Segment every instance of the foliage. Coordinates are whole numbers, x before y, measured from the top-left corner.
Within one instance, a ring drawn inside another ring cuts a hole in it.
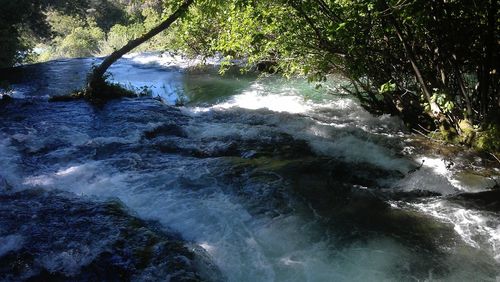
[[[487,126],[486,125],[485,129],[477,132],[477,137],[473,141],[473,146],[477,149],[481,151],[487,151],[495,153],[500,153],[500,126],[497,124],[491,124]]]
[[[341,73],[353,84],[348,90],[359,99],[363,106],[374,113],[387,113],[399,115],[411,126],[421,125],[430,129],[439,127],[452,128],[451,132],[461,133],[459,122],[467,118],[475,127],[485,123],[498,123],[500,91],[498,71],[500,30],[497,1],[491,0],[468,1],[462,0],[447,1],[345,0],[313,0],[243,1],[234,0],[230,1],[200,1],[178,30],[179,45],[189,52],[209,56],[219,53],[225,55],[227,60],[244,59],[250,67],[267,62],[285,75],[306,75],[312,81],[321,81],[330,73]]]
[[[61,11],[66,14],[82,15],[89,6],[88,1],[84,0],[64,1],[66,0],[39,0],[35,1],[27,0],[18,0],[14,1],[6,0],[0,0],[0,51],[0,67],[8,67],[17,64],[30,57],[35,41],[40,41],[50,37],[51,33],[49,24],[46,20],[45,12],[51,10]]]
[[[391,92],[396,90],[396,84],[390,81],[381,85],[378,91],[381,94],[385,94],[383,93]]]
[[[51,10],[46,13],[48,23],[53,33],[59,36],[66,36],[72,33],[76,28],[86,26],[86,20],[78,15],[72,15],[64,14],[61,12],[55,10]]]
[[[103,31],[99,28],[95,26],[91,26],[87,28],[82,27],[78,27],[71,32],[70,34],[60,41],[60,50],[65,54],[70,57],[79,57],[90,56],[94,54],[98,51],[98,45],[99,41],[103,40],[105,35]]]
[[[125,21],[125,13],[121,4],[122,0],[106,0],[102,1],[76,0],[69,1],[63,0],[18,0],[14,1],[6,0],[0,0],[0,51],[0,67],[8,67],[17,64],[34,60],[73,56],[91,55],[95,53],[95,40],[105,40],[101,32],[106,32],[112,25]],[[37,44],[43,52],[38,59],[35,55],[33,50]],[[65,44],[64,50],[58,48],[61,43]],[[76,51],[68,51],[75,46]],[[72,37],[65,41],[65,36]]]

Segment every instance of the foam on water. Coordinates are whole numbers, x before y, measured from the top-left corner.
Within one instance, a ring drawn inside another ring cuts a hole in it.
[[[100,161],[79,166],[63,169],[51,175],[42,175],[25,179],[25,183],[44,187],[48,189],[62,189],[82,195],[87,195],[103,197],[117,197],[136,212],[143,218],[157,220],[182,234],[186,239],[196,241],[202,246],[212,246],[206,250],[214,257],[215,261],[225,272],[231,281],[245,281],[247,273],[252,273],[254,278],[261,280],[272,280],[272,272],[269,268],[269,264],[260,254],[259,245],[255,243],[253,237],[245,222],[251,218],[240,205],[231,202],[229,198],[221,193],[217,193],[217,187],[207,187],[200,191],[184,191],[180,189],[163,189],[156,184],[150,182],[162,181],[166,187],[177,185],[175,176],[189,174],[191,178],[196,178],[191,171],[183,171],[175,167],[153,175],[118,173],[110,174],[101,172],[111,170]]]
[[[98,161],[86,161],[82,164],[61,165],[51,173],[26,177],[23,184],[27,187],[31,186],[68,191],[81,195],[103,198],[118,198],[142,218],[156,220],[181,234],[186,239],[194,242],[206,250],[230,281],[329,281],[334,280],[343,281],[367,279],[381,281],[394,278],[391,274],[396,268],[403,268],[411,264],[413,257],[411,250],[390,238],[375,237],[365,243],[359,243],[344,249],[336,250],[334,238],[326,238],[320,222],[303,215],[285,215],[275,218],[255,218],[233,197],[222,192],[222,186],[213,178],[214,160],[182,159],[166,159],[161,171],[148,172],[142,171],[117,171],[113,164],[113,159]],[[52,256],[46,260],[46,268],[72,273],[86,263],[81,259],[91,259],[86,255],[63,253]],[[449,210],[437,210],[437,214],[449,218]],[[471,218],[470,226],[475,226],[483,222],[473,222],[479,217]],[[208,129],[212,134],[203,137],[218,136],[213,129]],[[421,209],[422,212],[434,214],[432,210]],[[492,234],[490,229],[485,233]],[[182,181],[189,186],[182,185]]]
[[[365,162],[406,173],[411,167],[410,161],[402,159],[396,156],[397,152],[387,148],[398,143],[398,139],[402,134],[402,124],[399,119],[385,115],[377,117],[370,114],[349,97],[340,97],[326,93],[324,90],[314,90],[313,86],[303,82],[299,83],[279,80],[265,80],[255,82],[246,89],[224,101],[208,107],[183,108],[185,113],[203,117],[217,112],[226,113],[238,112],[237,120],[241,119],[243,124],[236,123],[228,129],[227,124],[196,124],[191,128],[193,132],[202,132],[213,136],[219,134],[226,135],[237,127],[239,131],[238,136],[247,136],[251,138],[264,126],[276,127],[298,139],[306,140],[316,153],[321,155],[344,158],[351,162]],[[265,125],[261,126],[247,126],[248,120],[264,121]],[[321,97],[314,99],[308,97],[314,95]],[[290,83],[295,83],[297,87],[291,88]]]
[[[172,67],[186,69],[186,68],[195,67],[201,64],[212,65],[220,65],[223,58],[221,57],[207,57],[197,56],[193,58],[189,58],[185,56],[179,54],[175,54],[167,52],[163,53],[152,52],[150,53],[134,53],[126,54],[123,58],[129,59],[135,63],[144,64],[154,64],[159,65],[163,67]]]
[[[256,186],[249,185],[248,171],[238,170],[231,176],[235,158],[197,157],[161,151],[161,146],[173,144],[187,147],[201,144],[207,147],[254,140],[270,142],[277,136],[286,135],[307,143],[315,154],[350,164],[369,164],[388,171],[398,171],[407,176],[391,184],[389,188],[405,191],[426,190],[450,195],[459,191],[453,175],[442,160],[433,156],[404,157],[401,153],[405,145],[400,120],[387,116],[375,117],[364,111],[353,99],[324,95],[319,99],[313,99],[304,94],[304,87],[290,87],[287,82],[265,81],[252,82],[249,87],[205,106],[182,107],[182,123],[177,124],[183,136],[159,136],[156,143],[145,140],[144,132],[172,122],[170,114],[162,105],[146,102],[144,106],[138,102],[122,112],[116,113],[125,102],[109,110],[109,115],[121,115],[114,119],[98,111],[87,113],[93,117],[82,121],[80,112],[74,116],[70,108],[68,118],[46,114],[25,122],[12,120],[13,132],[0,134],[0,165],[6,168],[0,174],[18,189],[62,190],[93,199],[118,199],[140,218],[158,221],[164,228],[178,232],[186,240],[205,250],[229,281],[376,281],[422,279],[437,277],[442,280],[473,279],[477,270],[474,265],[461,268],[468,260],[481,257],[469,253],[463,254],[448,250],[422,250],[394,236],[380,232],[358,235],[359,230],[352,230],[351,242],[339,242],[341,227],[320,216],[300,199],[281,203],[285,207],[272,213],[255,212],[251,205],[264,205],[275,199],[275,195],[260,197],[259,190],[271,190],[272,185],[281,185],[283,194],[293,194],[287,180],[277,176],[275,182],[255,180]],[[189,67],[191,62],[171,55],[132,54],[111,69],[114,81],[130,83],[134,87],[153,85],[154,95],[159,95],[172,104],[182,95],[184,74],[179,68]],[[494,214],[455,206],[438,198],[428,202],[412,203],[402,208],[433,216],[437,221],[450,223],[463,242],[473,248],[486,249],[490,256],[499,261],[499,223]],[[92,258],[94,245],[86,250],[49,254],[43,260],[47,269],[71,274]],[[0,255],[22,246],[22,237],[1,237]],[[442,261],[446,264],[444,268],[454,273],[433,273],[433,261]],[[28,158],[38,156],[34,163],[23,166],[21,152]],[[413,269],[416,264],[430,271],[422,276],[421,269]],[[423,166],[408,175],[411,169],[416,167],[425,159]],[[479,273],[477,277],[490,278],[490,273]],[[426,258],[429,253],[438,257]]]
[[[404,191],[425,190],[435,192],[446,195],[456,193],[459,191],[457,187],[453,185],[451,181],[453,174],[446,166],[446,162],[439,158],[427,157],[418,157],[414,160],[422,165],[420,168],[412,172],[408,176],[394,184],[395,187]]]
[[[81,166],[62,169],[52,174],[27,179],[31,184],[49,189],[61,189],[84,195],[104,197],[117,197],[142,218],[157,220],[163,224],[179,232],[187,239],[195,242],[205,249],[230,281],[329,281],[334,280],[347,281],[353,278],[379,280],[391,279],[391,270],[404,262],[400,261],[403,255],[411,260],[410,250],[391,239],[374,238],[366,243],[360,243],[345,249],[335,250],[334,238],[325,238],[322,230],[321,223],[298,215],[285,215],[271,219],[263,218],[257,220],[232,198],[220,192],[218,186],[206,184],[201,190],[171,189],[177,185],[180,176],[196,180],[201,177],[209,177],[195,172],[199,169],[187,171],[178,168],[186,166],[177,162],[177,166],[155,174],[109,173],[112,169],[102,162],[93,162]],[[83,263],[71,254],[60,254],[47,261],[48,267],[63,268],[68,271]],[[165,188],[158,186],[158,182],[164,183]]]
[[[487,251],[500,263],[500,218],[497,213],[468,209],[456,204],[449,203],[444,200],[434,200],[412,205],[414,207],[424,213],[432,215],[442,221],[453,224],[455,230],[466,243],[475,248]]]
[[[0,168],[1,166],[0,175],[0,181],[6,181],[5,185],[9,185],[14,183],[18,183],[21,181],[20,174],[20,169],[19,164],[21,160],[20,156],[18,155],[17,150],[13,147],[11,143],[11,139],[7,136],[0,133]]]
[[[277,112],[284,112],[297,114],[298,113],[305,113],[309,111],[313,108],[314,104],[301,97],[295,93],[284,89],[277,93],[271,93],[267,92],[265,87],[260,83],[254,83],[251,87],[240,94],[233,96],[229,101],[216,105],[211,109],[218,109],[241,108],[253,110],[260,109],[266,109]],[[210,110],[209,108],[204,110]]]

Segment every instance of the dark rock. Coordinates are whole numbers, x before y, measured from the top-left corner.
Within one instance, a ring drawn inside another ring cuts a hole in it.
[[[9,101],[13,99],[10,95],[5,94],[3,95],[2,96],[2,100],[5,101]]]
[[[144,133],[144,137],[148,139],[152,139],[157,137],[160,136],[172,136],[183,137],[183,138],[187,137],[187,135],[181,127],[175,124],[165,124],[155,128]]]
[[[443,195],[441,193],[425,190],[420,190],[422,189],[417,190],[405,191],[395,190],[391,189],[384,190],[385,197],[389,198],[388,199],[400,201],[400,200],[409,201],[415,200],[418,199],[423,198],[438,197]]]
[[[1,97],[0,95],[1,100],[0,98],[0,104],[3,103],[7,103],[13,100],[13,98],[9,95],[5,94],[1,95],[0,93]]]
[[[7,180],[0,175],[0,191],[8,191],[12,189],[12,187],[7,181]]]
[[[0,258],[0,280],[55,281],[116,281],[145,280],[160,281],[170,276],[170,281],[201,281],[202,279],[194,266],[194,253],[187,249],[178,235],[165,232],[153,223],[149,223],[127,214],[120,202],[114,201],[103,203],[90,202],[59,193],[35,190],[0,195],[0,237],[15,235],[19,239],[18,246],[4,253]]]
[[[463,193],[451,196],[448,200],[461,205],[468,208],[472,208],[491,211],[500,212],[500,190],[490,190],[481,192],[473,193]]]
[[[83,99],[83,96],[77,93],[72,93],[68,95],[58,95],[49,97],[49,102],[66,102],[78,100]]]

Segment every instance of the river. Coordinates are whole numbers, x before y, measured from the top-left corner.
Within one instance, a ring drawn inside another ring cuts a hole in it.
[[[447,153],[409,135],[396,117],[371,115],[349,97],[336,91],[343,80],[332,78],[327,87],[317,88],[301,79],[287,80],[273,76],[261,77],[233,72],[221,77],[214,68],[192,69],[193,62],[166,54],[133,54],[121,60],[110,69],[112,80],[135,89],[145,86],[149,96],[111,101],[103,105],[92,105],[84,101],[48,102],[50,96],[65,94],[82,86],[87,72],[95,58],[61,60],[15,68],[5,76],[13,84],[10,94],[14,99],[0,104],[0,281],[113,281],[122,280],[145,281],[496,281],[500,278],[500,219],[498,209],[482,202],[459,198],[462,192],[484,192],[500,181],[498,165],[472,153],[453,148]]]

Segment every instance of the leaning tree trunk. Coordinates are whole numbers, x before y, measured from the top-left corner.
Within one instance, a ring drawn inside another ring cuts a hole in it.
[[[95,97],[98,93],[100,86],[104,84],[104,75],[110,66],[124,55],[161,32],[170,27],[177,19],[185,14],[192,3],[194,3],[194,0],[184,0],[177,10],[165,20],[145,34],[138,38],[131,40],[124,46],[118,50],[115,51],[103,60],[101,64],[93,69],[89,74],[85,91],[85,95],[89,97]]]

